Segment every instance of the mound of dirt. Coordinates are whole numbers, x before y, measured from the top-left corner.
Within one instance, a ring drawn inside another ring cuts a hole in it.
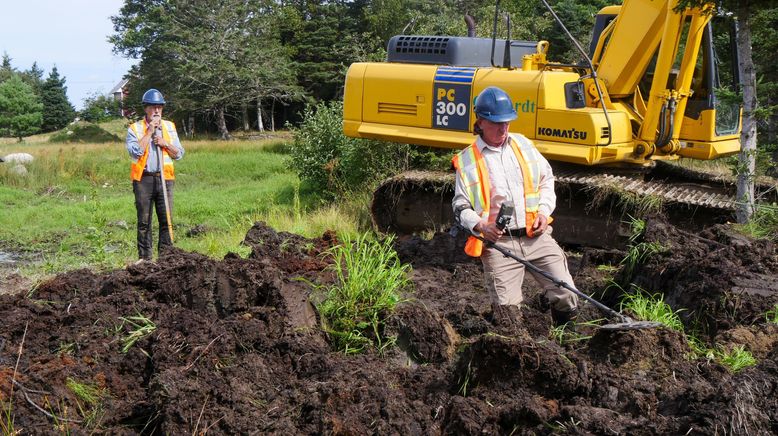
[[[670,225],[660,218],[648,220],[643,240],[635,244],[654,244],[658,252],[648,255],[631,270],[624,268],[618,280],[624,288],[634,284],[645,290],[664,294],[666,302],[678,311],[688,329],[699,332],[712,340],[721,331],[731,329],[739,325],[748,325],[765,322],[765,313],[778,305],[778,259],[775,243],[765,240],[753,240],[733,232],[729,226],[719,225],[711,227],[700,233],[691,233]]]
[[[682,334],[666,329],[608,331],[579,326],[583,337],[560,344],[550,332],[550,317],[535,300],[539,287],[527,279],[527,304],[520,310],[491,309],[483,283],[480,263],[461,254],[461,240],[440,233],[428,241],[411,237],[394,243],[402,260],[412,265],[415,290],[387,321],[387,332],[397,337],[397,346],[356,356],[333,352],[312,304],[312,283],[330,283],[333,279],[324,251],[339,242],[331,232],[312,240],[255,224],[243,241],[253,249],[247,260],[231,254],[220,261],[175,249],[159,260],[103,274],[83,270],[62,274],[28,292],[0,296],[0,404],[13,418],[13,430],[24,433],[197,434],[207,432],[230,434],[553,434],[774,434],[778,429],[778,357],[775,327],[757,313],[776,301],[770,291],[776,280],[776,251],[772,244],[735,237],[726,227],[715,228],[702,235],[690,235],[659,221],[651,224],[645,240],[667,243],[665,251],[619,276],[652,291],[664,290],[674,308],[685,310],[687,321],[705,318],[708,336],[730,346],[753,347],[758,364],[734,374],[713,361],[689,359],[690,348]],[[615,257],[611,252],[587,251],[570,259],[577,286],[585,292],[602,296],[606,282],[600,263]],[[720,300],[731,294],[739,297],[735,311]],[[590,307],[584,311],[584,320],[601,316]]]

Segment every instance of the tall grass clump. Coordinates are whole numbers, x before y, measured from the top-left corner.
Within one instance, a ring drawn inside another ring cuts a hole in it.
[[[333,260],[332,267],[336,274],[336,283],[319,289],[325,291],[322,301],[317,305],[324,322],[325,329],[330,335],[336,348],[346,353],[358,353],[372,345],[380,349],[385,345],[384,330],[385,320],[401,300],[401,292],[412,286],[408,274],[411,266],[402,264],[392,248],[392,239],[388,238],[382,241],[370,240],[367,233],[353,239],[347,236],[343,244],[331,248],[327,253]]]
[[[709,347],[695,336],[689,335],[687,340],[692,352],[690,357],[695,359],[700,358],[706,359],[710,361],[715,361],[726,367],[732,372],[737,372],[745,368],[756,365],[757,361],[749,351],[742,345],[734,346],[730,351],[720,346]]]
[[[625,258],[620,262],[624,267],[626,276],[630,277],[636,266],[655,254],[665,251],[665,247],[660,242],[638,242],[645,232],[646,224],[644,220],[629,216],[627,223],[630,226],[631,232],[628,243],[627,254]]]
[[[754,213],[746,224],[738,225],[738,228],[744,233],[756,238],[762,238],[774,240],[778,240],[778,204],[773,203],[771,204],[758,204],[755,208]]]
[[[330,102],[307,107],[304,112],[304,119],[299,128],[293,130],[294,140],[291,150],[290,168],[296,171],[302,181],[317,189],[329,199],[339,198],[342,194],[366,189],[370,190],[386,177],[410,168],[431,169],[447,169],[450,164],[451,151],[435,151],[422,147],[376,140],[360,139],[346,137],[342,131],[343,109],[342,102]]]
[[[650,295],[636,286],[636,292],[624,295],[620,304],[620,310],[628,310],[641,320],[651,321],[661,323],[669,328],[680,332],[684,332],[684,326],[678,314],[681,310],[673,311],[669,304],[663,301],[663,296],[659,294]]]
[[[627,191],[619,184],[611,181],[589,188],[593,193],[590,201],[586,206],[587,211],[603,207],[610,205],[618,210],[626,211],[638,217],[643,217],[653,213],[661,212],[664,206],[664,201],[661,197],[654,195],[642,195]]]

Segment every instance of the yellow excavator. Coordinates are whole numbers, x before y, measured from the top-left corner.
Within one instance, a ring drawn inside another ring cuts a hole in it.
[[[485,87],[498,86],[510,94],[519,115],[509,129],[527,136],[554,166],[558,193],[557,222],[567,230],[557,235],[562,242],[610,246],[619,232],[605,232],[601,221],[611,217],[581,212],[591,208],[591,201],[582,199],[592,186],[612,185],[637,195],[653,195],[692,213],[707,218],[730,213],[734,205],[731,192],[724,192],[722,183],[688,183],[656,162],[686,158],[709,160],[739,152],[740,106],[717,95],[718,89],[737,86],[737,53],[734,49],[735,26],[714,17],[710,7],[677,9],[677,0],[624,0],[622,5],[603,8],[596,17],[589,54],[565,30],[586,59],[584,64],[558,63],[548,60],[549,43],[511,40],[509,18],[506,39],[497,39],[500,1],[496,1],[493,38],[477,38],[470,22],[467,37],[399,35],[389,39],[387,62],[353,63],[347,73],[344,96],[343,131],[349,137],[370,138],[442,148],[461,149],[473,142],[473,100]],[[386,181],[375,193],[372,208],[373,219],[380,230],[405,232],[442,227],[451,222],[452,175],[411,172]],[[546,1],[542,0],[554,18],[565,28]],[[669,176],[656,176],[658,166]]]

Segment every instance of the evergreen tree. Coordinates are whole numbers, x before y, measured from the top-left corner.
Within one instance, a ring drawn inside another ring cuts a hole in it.
[[[774,159],[778,165],[778,154],[775,150],[778,143],[778,71],[775,67],[778,63],[778,6],[761,10],[755,14],[753,24],[753,44],[755,68],[758,79],[757,89],[760,105],[763,110],[763,119],[758,132],[760,146],[765,145],[772,147]]]
[[[41,127],[44,132],[48,132],[58,130],[63,128],[75,118],[75,110],[69,101],[66,94],[65,77],[60,78],[59,74],[55,65],[47,79],[43,84],[41,89],[43,108],[43,122]]]
[[[22,72],[22,79],[31,86],[36,94],[42,99],[42,94],[43,76],[44,72],[39,66],[38,68],[37,62],[34,62],[30,69]]]
[[[17,74],[0,84],[0,135],[5,136],[17,137],[21,143],[24,136],[28,136],[37,133],[40,129],[43,118],[43,107],[31,87],[27,84]]]
[[[0,64],[0,84],[11,78],[16,72],[11,63],[11,58],[5,51],[2,58],[2,64]]]

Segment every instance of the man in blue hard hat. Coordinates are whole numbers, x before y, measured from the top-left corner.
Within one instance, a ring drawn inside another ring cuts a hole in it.
[[[459,223],[494,244],[533,264],[557,279],[573,285],[564,252],[551,236],[551,214],[555,208],[554,178],[551,167],[529,139],[520,134],[509,132],[509,123],[518,117],[510,96],[500,88],[488,87],[477,96],[474,111],[476,118],[474,131],[478,136],[474,143],[464,149],[452,159],[457,172],[455,194],[452,205]],[[494,306],[519,306],[523,300],[522,287],[525,270],[524,265],[470,236],[464,250],[469,256],[480,257],[484,267],[486,285]],[[550,306],[555,325],[564,325],[576,318],[578,304],[577,297],[573,292],[559,287],[541,275],[530,271],[535,279],[545,288],[541,300]],[[505,217],[500,219],[501,211],[511,211],[507,227],[500,227]]]
[[[137,215],[137,246],[140,260],[152,260],[152,207],[156,210],[159,227],[158,251],[160,255],[166,247],[171,247],[173,238],[172,229],[173,190],[175,177],[173,161],[183,158],[184,149],[180,142],[174,123],[170,121],[162,119],[162,113],[166,102],[161,92],[152,88],[144,93],[142,99],[145,114],[144,118],[130,125],[127,132],[126,147],[132,160],[130,175],[133,185]]]

